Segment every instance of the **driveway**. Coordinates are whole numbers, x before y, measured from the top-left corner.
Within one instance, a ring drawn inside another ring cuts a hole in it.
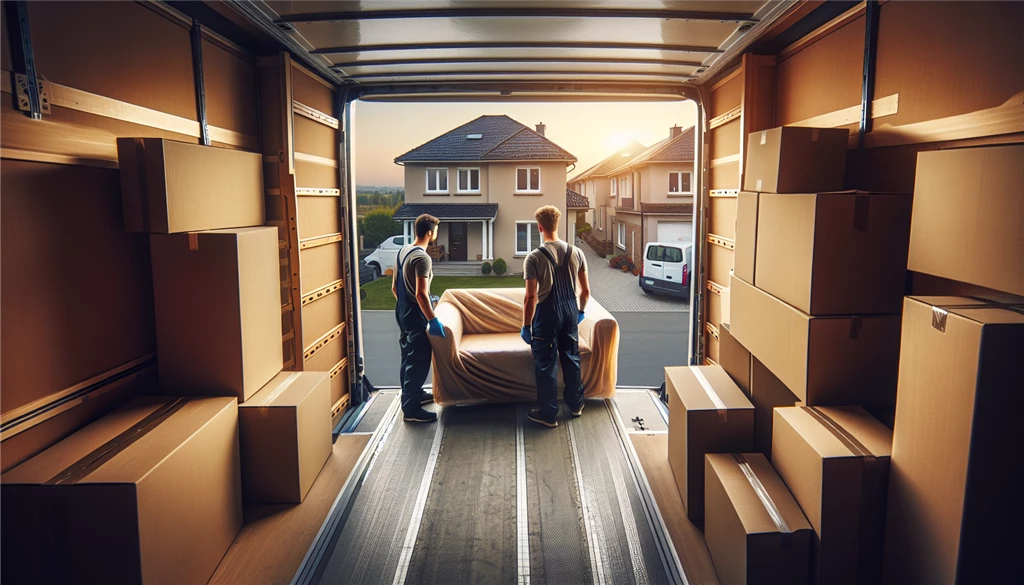
[[[688,300],[645,294],[639,285],[638,278],[630,273],[611,268],[608,264],[608,260],[599,256],[585,243],[579,247],[585,252],[589,273],[592,296],[610,312],[689,312]]]
[[[663,368],[667,366],[687,365],[686,357],[689,326],[689,312],[677,311],[671,312],[626,312],[612,313],[620,325],[619,369],[618,384],[622,386],[641,386],[658,387],[664,381]],[[393,311],[363,311],[363,337],[366,375],[375,386],[397,386],[400,355],[398,343],[398,330]],[[429,375],[426,383],[431,384]]]

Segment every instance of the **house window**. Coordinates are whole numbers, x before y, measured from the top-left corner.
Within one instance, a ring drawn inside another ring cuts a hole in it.
[[[627,195],[626,184],[626,178],[622,178],[618,180],[620,184],[619,187],[619,191],[624,198]]]
[[[540,168],[517,168],[517,181],[516,188],[517,192],[540,192]]]
[[[480,168],[460,168],[458,171],[458,193],[480,193]]]
[[[426,168],[426,177],[427,193],[448,193],[448,168]]]
[[[617,196],[617,182],[614,178],[610,183],[611,191],[611,197],[614,197],[613,198]]]
[[[625,250],[626,233],[626,224],[622,222],[618,222],[618,240],[617,244],[619,248]]]
[[[605,209],[606,208],[602,207],[598,209],[598,218],[599,216],[598,229],[603,231],[605,220]]]
[[[516,246],[515,251],[516,255],[525,255],[541,245],[541,238],[537,222],[533,221],[518,221],[516,224]]]
[[[691,173],[688,171],[674,171],[669,173],[669,194],[692,194],[691,181]]]

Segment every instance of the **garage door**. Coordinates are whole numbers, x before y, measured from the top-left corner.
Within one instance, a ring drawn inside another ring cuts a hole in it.
[[[659,222],[657,231],[659,242],[672,242],[681,241],[690,242],[692,238],[692,222]]]

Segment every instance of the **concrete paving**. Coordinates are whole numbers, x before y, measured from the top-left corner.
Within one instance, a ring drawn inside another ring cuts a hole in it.
[[[608,266],[608,260],[599,256],[586,244],[581,244],[581,249],[585,252],[590,279],[592,295],[598,302],[610,312],[689,312],[688,300],[664,296],[648,295],[640,288],[638,276]]]
[[[689,313],[682,311],[667,312],[621,312],[613,313],[620,326],[619,372],[618,383],[624,386],[644,386],[657,387],[664,381],[663,368],[669,366],[686,365],[687,345],[689,333]],[[398,341],[398,330],[393,311],[363,311],[364,361],[366,365],[366,375],[375,386],[398,386],[398,367],[400,356]],[[428,375],[427,384],[432,379]]]

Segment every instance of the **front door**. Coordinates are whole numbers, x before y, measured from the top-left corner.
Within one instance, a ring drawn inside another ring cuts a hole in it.
[[[450,259],[453,261],[467,261],[467,223],[463,222],[449,224],[449,233]]]

